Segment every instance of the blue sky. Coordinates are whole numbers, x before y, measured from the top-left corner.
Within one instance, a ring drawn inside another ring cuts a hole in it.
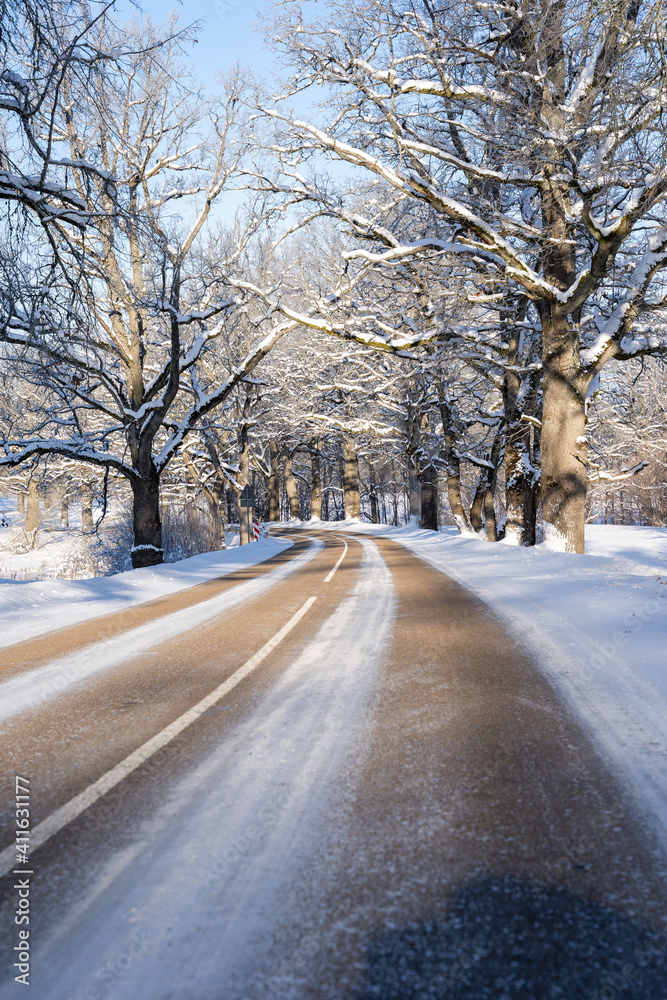
[[[189,47],[201,82],[213,87],[216,73],[228,71],[237,61],[245,63],[256,72],[269,76],[273,63],[273,53],[264,48],[262,36],[253,30],[257,10],[270,7],[266,0],[258,0],[254,3],[247,0],[185,0],[182,4],[174,0],[139,0],[140,7],[156,23],[167,19],[171,11],[175,10],[183,26],[199,20],[204,22],[197,44]],[[116,19],[120,24],[132,15],[133,9],[128,0],[121,0],[117,8],[118,12]]]

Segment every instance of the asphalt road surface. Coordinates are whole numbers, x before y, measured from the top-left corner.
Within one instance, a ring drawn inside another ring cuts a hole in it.
[[[517,640],[478,598],[392,541],[300,531],[293,547],[268,562],[179,594],[0,650],[1,786],[0,856],[3,998],[27,995],[40,1000],[372,1000],[667,1000],[667,860],[657,830]],[[19,902],[13,845],[15,775],[29,779],[30,812],[29,993],[14,978],[20,926],[13,921]],[[79,681],[67,665],[88,659],[100,669]]]

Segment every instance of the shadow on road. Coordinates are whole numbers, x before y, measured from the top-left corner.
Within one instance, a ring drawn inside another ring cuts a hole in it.
[[[377,937],[368,948],[368,965],[360,986],[349,1000],[500,1000],[665,1000],[667,996],[667,935],[630,921],[616,912],[564,891],[511,878],[486,878],[468,883],[453,897],[447,919],[419,923]]]

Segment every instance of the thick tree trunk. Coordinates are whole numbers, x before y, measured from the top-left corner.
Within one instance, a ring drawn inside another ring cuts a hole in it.
[[[91,480],[83,479],[81,482],[80,492],[81,504],[81,525],[82,531],[88,533],[92,532],[94,527],[92,507],[93,501],[93,493]]]
[[[280,480],[279,457],[279,448],[276,440],[270,439],[269,443],[270,461],[270,471],[268,483],[268,521],[273,522],[280,521]]]
[[[494,502],[494,494],[495,490],[490,487],[485,491],[484,504],[484,512],[486,535],[488,542],[494,542],[498,540],[498,534],[496,514]]]
[[[285,486],[289,504],[290,518],[298,520],[301,518],[301,513],[300,502],[297,484],[292,470],[293,454],[288,447],[284,447],[283,452],[283,471]]]
[[[131,481],[133,496],[133,520],[134,540],[132,548],[132,568],[142,568],[160,564],[165,560],[162,545],[162,530],[160,512],[160,479],[152,463],[145,475],[136,475]]]
[[[69,507],[67,498],[63,497],[61,500],[60,511],[60,519],[61,527],[65,528],[69,527]]]
[[[20,515],[23,516],[25,515],[25,493],[22,492],[17,494],[17,510]]]
[[[428,530],[438,531],[438,474],[437,469],[433,466],[429,466],[421,471],[421,527]]]
[[[484,499],[488,485],[488,476],[486,470],[481,470],[469,514],[470,523],[474,532],[478,534],[484,534],[484,529],[483,515],[484,507]]]
[[[207,502],[209,515],[211,523],[214,547],[218,550],[226,549],[225,533],[225,518],[224,514],[225,498],[225,485],[223,480],[217,479],[210,488],[203,489],[204,496]]]
[[[358,462],[354,439],[351,435],[346,435],[343,441],[344,463],[344,484],[345,518],[359,519],[360,511],[360,486]]]
[[[321,443],[319,439],[315,439],[310,442],[309,448],[311,463],[311,484],[310,515],[311,519],[322,519],[322,482],[320,460]]]
[[[497,527],[494,500],[497,481],[498,471],[502,456],[503,436],[502,432],[499,428],[495,434],[488,456],[490,467],[482,467],[470,512],[470,522],[474,531],[479,534],[485,534],[488,541],[497,541]]]
[[[35,536],[39,525],[40,498],[39,483],[37,479],[34,478],[30,480],[27,497],[27,507],[25,513],[25,531],[27,536]]]
[[[550,320],[543,323],[543,362],[544,366],[541,444],[541,494],[544,540],[550,548],[560,551],[584,553],[585,508],[587,481],[587,444],[585,436],[585,403],[586,385],[581,376],[578,352],[578,340],[565,316],[553,308]]]
[[[461,492],[460,469],[460,461],[456,447],[455,419],[444,388],[441,383],[438,387],[439,406],[443,427],[445,464],[448,499],[452,516],[458,529],[462,533],[468,532],[472,530],[463,502]]]

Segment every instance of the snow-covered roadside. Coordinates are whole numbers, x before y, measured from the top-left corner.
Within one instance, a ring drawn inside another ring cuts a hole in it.
[[[587,526],[587,555],[552,553],[541,546],[526,550],[502,543],[492,544],[473,536],[460,536],[453,528],[437,533],[409,528],[395,528],[351,522],[317,523],[317,527],[391,537],[477,593],[530,649],[618,770],[648,804],[667,833],[667,529],[602,525]]]
[[[23,641],[51,631],[115,612],[162,597],[263,562],[275,555],[292,542],[270,538],[247,545],[199,555],[177,562],[151,568],[131,570],[108,577],[99,577],[86,580],[44,580],[32,582],[0,581],[0,647]]]
[[[116,636],[88,646],[77,652],[32,670],[23,672],[0,684],[0,721],[32,708],[56,696],[91,676],[121,664],[174,637],[182,634],[246,601],[251,600],[266,592],[275,584],[300,568],[312,559],[323,546],[322,541],[314,540],[310,547],[289,561],[254,579],[244,581],[216,596],[190,607],[166,615],[123,633],[121,642]]]

